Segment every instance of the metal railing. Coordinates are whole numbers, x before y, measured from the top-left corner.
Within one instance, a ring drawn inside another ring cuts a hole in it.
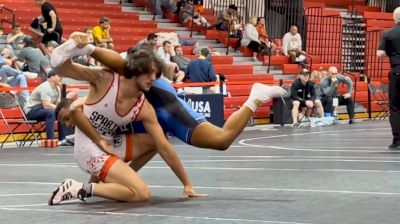
[[[305,9],[305,21],[304,19],[305,29],[303,35],[305,37],[303,42],[307,53],[313,55],[321,57],[321,63],[329,63],[338,65],[342,65],[342,50],[343,22],[343,18],[339,16],[325,16],[322,8],[315,7]]]
[[[285,33],[289,32],[291,26],[296,25],[300,34],[305,41],[305,25],[304,27],[305,22],[303,1],[295,0],[265,0],[265,12],[263,15],[266,21],[266,28],[269,34],[273,39],[278,38],[282,38]]]
[[[0,13],[1,15],[6,12],[11,13],[12,15],[12,20],[7,19],[3,19],[3,16],[1,16],[2,18],[0,21],[0,26],[4,28],[3,23],[7,23],[11,25],[12,27],[16,22],[16,18],[15,11],[8,8],[3,5],[0,5]]]
[[[400,0],[369,0],[368,3],[369,6],[374,6],[381,7],[383,12],[393,12],[395,8],[399,7],[400,5]]]

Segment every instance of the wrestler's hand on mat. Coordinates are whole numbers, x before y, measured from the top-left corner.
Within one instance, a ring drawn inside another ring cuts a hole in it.
[[[193,188],[192,186],[186,186],[184,187],[183,198],[198,197],[207,197],[210,195],[206,194],[202,194],[196,193],[196,192]]]
[[[74,32],[70,35],[70,39],[73,39],[76,43],[78,48],[82,48],[86,45],[90,43],[90,38],[86,33],[78,32]]]

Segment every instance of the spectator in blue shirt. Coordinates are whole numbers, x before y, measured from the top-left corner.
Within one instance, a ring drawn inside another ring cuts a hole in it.
[[[210,52],[207,47],[206,48],[201,49],[201,50],[199,58],[194,60],[190,62],[186,70],[186,74],[188,79],[192,82],[211,82],[216,81],[216,77],[213,66],[210,62],[206,59]]]

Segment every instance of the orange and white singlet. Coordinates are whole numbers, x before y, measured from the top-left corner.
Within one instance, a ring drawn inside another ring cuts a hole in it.
[[[98,102],[91,104],[85,104],[83,111],[85,115],[91,122],[93,126],[100,135],[100,136],[106,140],[113,149],[114,153],[121,159],[127,161],[131,160],[130,155],[132,144],[132,135],[117,134],[117,129],[124,130],[132,121],[136,119],[140,112],[145,100],[144,93],[126,114],[120,114],[116,109],[116,104],[120,83],[119,74],[114,74],[112,83],[107,92]],[[80,130],[75,127],[75,141],[74,152],[75,158],[80,168],[89,173],[100,177],[100,179],[104,179],[108,170],[117,159],[115,156],[111,156],[102,151],[99,147]]]

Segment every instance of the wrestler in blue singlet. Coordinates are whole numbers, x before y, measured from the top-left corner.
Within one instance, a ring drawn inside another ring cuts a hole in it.
[[[187,144],[191,144],[191,137],[194,129],[201,123],[207,121],[203,115],[194,111],[184,100],[178,97],[176,91],[169,82],[161,78],[159,78],[153,82],[151,89],[145,93],[146,98],[154,108],[159,122],[164,131],[172,134]],[[145,129],[141,122],[133,122],[132,127],[135,133],[144,133]]]

